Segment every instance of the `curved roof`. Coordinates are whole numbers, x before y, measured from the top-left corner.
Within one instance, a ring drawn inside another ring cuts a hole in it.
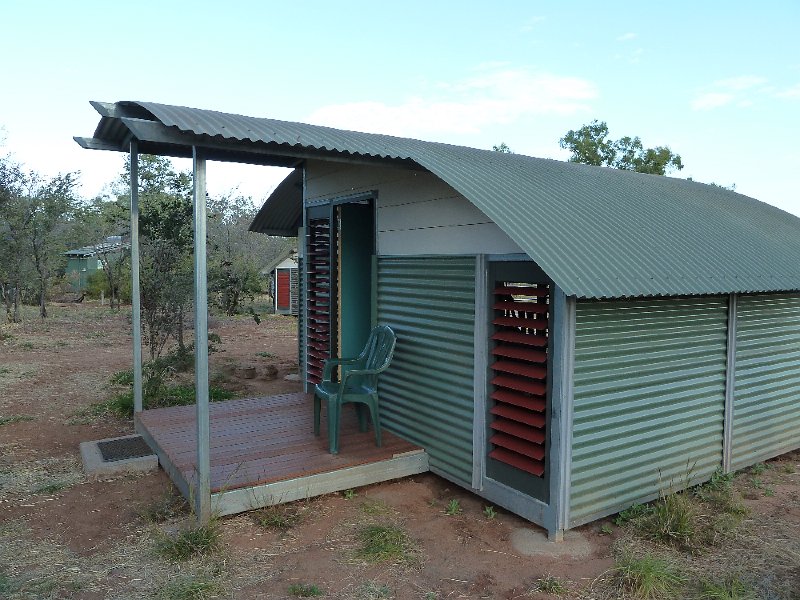
[[[193,145],[235,160],[296,166],[309,157],[366,162],[383,162],[422,167],[442,179],[497,223],[568,295],[585,298],[704,294],[800,290],[800,219],[754,199],[719,187],[683,180],[382,135],[346,131],[325,127],[144,102],[122,102],[115,104],[92,103],[102,116],[93,139],[76,138],[84,147],[123,150],[131,136],[141,140],[140,150],[183,156]],[[265,215],[264,227],[271,222]]]

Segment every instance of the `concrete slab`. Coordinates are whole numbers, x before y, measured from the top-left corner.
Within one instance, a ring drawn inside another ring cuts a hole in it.
[[[564,542],[554,542],[549,540],[547,534],[543,529],[517,528],[511,533],[511,543],[517,553],[526,556],[537,556],[583,558],[590,556],[591,552],[591,547],[588,540],[579,532],[571,530],[564,533]]]
[[[136,438],[141,436],[135,435],[112,438],[80,443],[80,451],[86,475],[107,475],[131,472],[144,472],[158,469],[158,458],[154,453],[145,456],[112,461],[105,461],[97,443]]]

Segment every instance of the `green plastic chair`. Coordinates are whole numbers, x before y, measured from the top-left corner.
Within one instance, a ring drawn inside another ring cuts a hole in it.
[[[371,332],[365,347],[357,358],[349,359],[329,359],[325,362],[322,382],[316,385],[314,399],[314,432],[317,437],[320,433],[320,418],[321,406],[323,399],[327,404],[328,431],[330,453],[337,454],[339,450],[339,427],[342,404],[356,403],[360,431],[367,431],[367,423],[364,409],[368,407],[375,432],[376,445],[381,446],[379,403],[377,390],[378,382],[378,375],[388,367],[391,361],[397,337],[389,326],[382,325],[374,328]],[[332,381],[333,369],[337,364],[342,366],[341,382]]]

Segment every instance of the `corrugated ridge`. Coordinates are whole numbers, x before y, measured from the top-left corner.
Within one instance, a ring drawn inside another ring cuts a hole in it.
[[[164,125],[200,136],[278,145],[299,152],[314,150],[344,155],[411,160],[439,176],[499,225],[568,295],[589,298],[717,294],[733,292],[762,292],[800,289],[800,220],[791,214],[723,188],[682,180],[401,138],[158,104],[141,102],[118,104],[138,110],[145,109]],[[120,137],[119,129],[107,125],[108,136]],[[566,252],[553,252],[553,248],[568,248]]]
[[[378,322],[392,327],[398,339],[391,367],[380,378],[380,390],[382,422],[386,428],[427,450],[431,466],[469,487],[472,475],[472,452],[474,333],[475,300],[474,287],[475,262],[473,258],[421,258],[378,258],[377,309]]]
[[[741,296],[738,301],[736,353],[736,380],[732,437],[732,466],[737,470],[800,446],[800,296],[787,294]]]
[[[573,439],[571,481],[570,524],[575,525],[611,512],[672,487],[681,488],[687,479],[707,478],[721,463],[724,408],[727,332],[727,298],[696,298],[630,301],[579,302],[577,307],[574,384]]]

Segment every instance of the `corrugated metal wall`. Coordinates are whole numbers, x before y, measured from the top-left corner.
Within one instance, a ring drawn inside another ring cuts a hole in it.
[[[475,260],[471,257],[382,258],[378,259],[377,276],[377,323],[391,325],[397,336],[397,344],[392,364],[380,379],[382,426],[427,449],[432,469],[470,488],[472,475],[475,285]]]
[[[732,435],[732,468],[739,469],[800,446],[800,297],[796,294],[770,294],[764,295],[741,296],[738,300],[735,371],[736,377]]]
[[[727,339],[727,298],[691,298],[626,301],[585,301],[577,303],[575,355],[573,433],[569,526],[574,526],[658,493],[660,487],[681,486],[690,469],[692,478],[707,477],[722,463],[722,453]]]

